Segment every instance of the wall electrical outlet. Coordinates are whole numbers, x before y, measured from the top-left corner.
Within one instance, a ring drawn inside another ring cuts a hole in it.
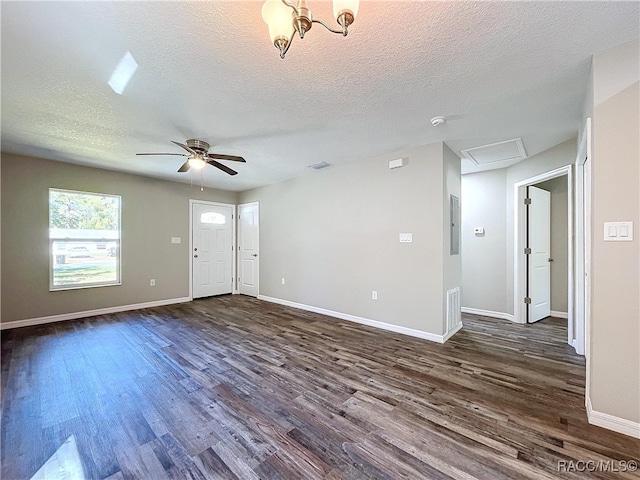
[[[154,287],[156,284],[156,280],[154,279],[150,279],[150,282],[149,283],[151,287]]]
[[[378,296],[377,291],[372,291],[372,300],[377,300],[378,298]]]
[[[285,285],[286,282],[284,277],[282,277],[281,280],[281,284],[284,285]]]
[[[171,243],[174,244],[181,244],[181,237],[171,237]]]

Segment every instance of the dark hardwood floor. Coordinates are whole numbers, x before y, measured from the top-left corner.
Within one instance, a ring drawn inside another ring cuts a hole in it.
[[[284,479],[343,478],[406,479],[637,478],[637,472],[558,472],[558,462],[640,460],[640,441],[587,424],[584,406],[584,362],[566,343],[566,321],[551,318],[529,327],[495,319],[465,316],[465,328],[444,345],[395,334],[241,296],[226,296],[183,304],[2,332],[2,479],[30,479],[46,462],[56,460],[60,470],[74,451],[82,465],[68,477],[105,478]]]

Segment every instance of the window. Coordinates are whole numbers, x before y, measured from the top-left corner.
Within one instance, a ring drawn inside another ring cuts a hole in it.
[[[218,224],[222,225],[226,224],[226,218],[224,214],[213,212],[206,212],[201,214],[201,218],[200,219],[201,223],[206,224]]]
[[[50,290],[60,290],[120,284],[120,216],[121,196],[53,189],[49,191],[49,233],[50,271]]]

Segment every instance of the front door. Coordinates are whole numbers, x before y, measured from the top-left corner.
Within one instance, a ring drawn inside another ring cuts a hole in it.
[[[528,321],[532,323],[550,316],[550,263],[551,259],[550,248],[551,229],[550,224],[550,192],[529,185],[528,190],[528,197],[531,201],[527,209],[528,246],[530,250],[528,257],[528,295],[530,299]]]
[[[224,205],[192,202],[192,297],[197,298],[232,293],[233,285],[233,207],[229,205]]]
[[[257,202],[239,206],[239,273],[238,275],[239,293],[252,296],[257,297],[259,293],[259,206]]]

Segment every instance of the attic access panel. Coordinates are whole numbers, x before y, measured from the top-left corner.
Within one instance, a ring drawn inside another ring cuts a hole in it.
[[[509,161],[519,161],[525,159],[527,155],[521,138],[518,138],[509,140],[472,148],[460,151],[463,156],[477,165],[484,165],[496,162]]]

